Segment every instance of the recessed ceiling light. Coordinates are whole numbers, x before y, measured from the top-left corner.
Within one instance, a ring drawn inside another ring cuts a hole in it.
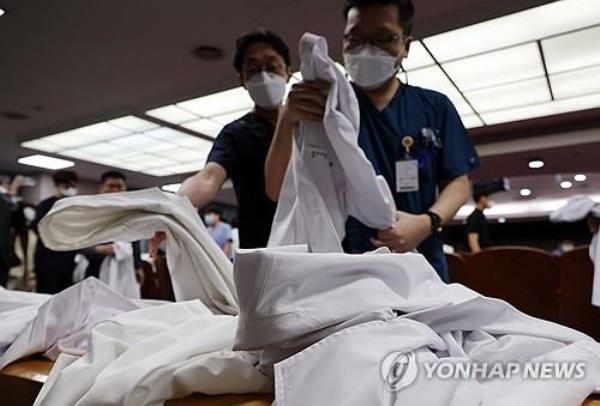
[[[20,158],[18,160],[19,164],[27,165],[41,168],[53,170],[57,170],[72,167],[75,165],[74,162],[62,159],[50,157],[44,155],[37,154],[29,156]]]
[[[545,165],[544,161],[536,159],[537,160],[531,160],[529,163],[529,168],[534,169],[540,169],[544,167]]]
[[[520,190],[520,195],[524,197],[527,197],[532,195],[532,190],[527,188],[524,188]]]
[[[507,220],[505,219],[507,218],[501,217],[499,218],[498,219],[498,223],[505,224]]]
[[[584,174],[577,174],[574,176],[574,180],[578,182],[585,182],[587,180],[587,176]]]
[[[1,7],[0,9],[0,16],[4,15],[5,13],[5,12]]]
[[[173,193],[177,193],[181,187],[182,185],[181,183],[177,183],[175,184],[169,184],[162,186],[162,190]]]
[[[215,46],[209,45],[201,45],[194,48],[193,52],[196,57],[204,61],[217,61],[223,59],[225,55],[225,53],[222,49]]]
[[[572,182],[568,181],[563,181],[560,183],[560,187],[563,189],[569,189],[573,187],[573,186]]]

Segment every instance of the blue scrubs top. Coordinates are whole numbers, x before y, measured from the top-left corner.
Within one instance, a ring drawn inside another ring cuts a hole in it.
[[[433,206],[438,195],[438,184],[466,174],[480,165],[480,160],[454,106],[446,96],[434,91],[408,85],[401,85],[396,94],[385,109],[380,111],[360,89],[355,86],[355,91],[359,102],[361,119],[360,123],[359,144],[373,165],[376,172],[386,179],[394,195],[397,210],[415,214],[423,214]],[[413,137],[414,143],[410,150],[410,159],[418,159],[419,175],[419,192],[396,193],[396,161],[407,159],[402,139],[407,136]],[[377,230],[370,229],[350,216],[346,226],[346,238],[343,245],[347,252],[360,253],[375,249],[368,239],[376,236]],[[449,281],[443,248],[443,240],[440,234],[428,238],[418,247],[418,251],[424,255],[445,282]]]

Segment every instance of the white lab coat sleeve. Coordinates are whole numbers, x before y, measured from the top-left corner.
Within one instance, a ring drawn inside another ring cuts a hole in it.
[[[41,237],[47,247],[56,250],[73,250],[113,241],[124,241],[128,242],[151,238],[155,232],[161,230],[166,233],[167,260],[176,300],[199,299],[217,313],[236,314],[238,310],[233,283],[232,264],[212,239],[205,228],[189,199],[165,193],[155,188],[146,190],[93,196],[78,196],[59,200],[40,223],[39,228]]]

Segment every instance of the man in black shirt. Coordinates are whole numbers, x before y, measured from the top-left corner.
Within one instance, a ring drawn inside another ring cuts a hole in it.
[[[38,239],[34,254],[34,270],[36,275],[37,291],[39,293],[55,294],[67,288],[73,284],[73,273],[75,266],[74,259],[77,251],[54,251],[45,247],[41,239]],[[32,224],[37,232],[37,227],[42,218],[50,211],[55,202],[64,197],[73,196],[77,194],[77,185],[79,180],[77,174],[72,171],[59,171],[53,174],[53,180],[55,185],[56,191],[55,195],[40,202],[36,207],[36,211],[35,218]]]
[[[484,211],[486,209],[490,207],[490,200],[489,195],[483,191],[474,190],[474,194],[473,196],[477,206],[467,219],[466,228],[468,247],[471,252],[476,253],[492,245],[490,234]]]
[[[204,169],[184,182],[178,194],[189,197],[195,207],[202,208],[212,201],[227,179],[232,179],[238,203],[239,217],[239,239],[241,248],[265,247],[268,241],[276,204],[269,200],[265,193],[264,165],[274,132],[287,84],[292,75],[291,62],[288,47],[280,37],[270,31],[256,31],[239,38],[236,43],[234,65],[242,84],[248,91],[255,104],[253,111],[225,126],[216,138]],[[151,242],[151,255],[155,254],[159,244],[164,238],[164,233],[157,233]]]

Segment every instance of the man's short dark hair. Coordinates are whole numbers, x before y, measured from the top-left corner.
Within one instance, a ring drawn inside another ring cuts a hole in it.
[[[76,172],[72,171],[62,170],[60,171],[54,172],[52,176],[54,184],[57,186],[61,184],[66,184],[75,183],[79,182],[79,178]]]
[[[101,175],[101,184],[105,183],[108,179],[119,179],[123,180],[123,183],[127,181],[126,177],[122,172],[114,170],[110,170],[105,172]]]
[[[204,211],[207,213],[214,213],[220,216],[222,216],[222,212],[221,208],[215,205],[211,205]]]
[[[247,49],[250,46],[257,43],[265,43],[274,49],[284,60],[286,67],[291,66],[291,59],[288,46],[282,38],[273,32],[266,30],[257,30],[244,35],[236,40],[236,49],[234,59],[234,66],[237,72],[241,74]]]
[[[405,35],[410,35],[412,31],[415,14],[415,9],[412,0],[346,0],[343,11],[344,18],[346,21],[351,8],[361,8],[376,5],[394,5],[398,7],[399,25],[403,28]]]

